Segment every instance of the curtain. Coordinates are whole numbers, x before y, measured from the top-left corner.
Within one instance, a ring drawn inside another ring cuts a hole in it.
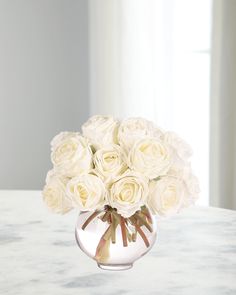
[[[171,61],[171,37],[171,33],[164,25],[170,15],[166,13],[173,1],[139,0],[97,0],[91,0],[89,3],[89,23],[90,57],[90,90],[91,114],[98,113],[102,113],[114,115],[119,117],[134,116],[142,116],[152,120],[164,121],[168,125],[172,117],[169,98],[171,89],[171,65],[166,63],[166,57],[170,56],[169,60]],[[159,97],[158,104],[155,97]],[[165,78],[169,75],[169,80]]]
[[[210,144],[210,204],[214,206],[232,209],[236,209],[236,113],[236,24],[236,1],[232,0],[215,0],[213,4],[213,32],[212,36],[211,87],[211,125],[210,129],[211,133]]]

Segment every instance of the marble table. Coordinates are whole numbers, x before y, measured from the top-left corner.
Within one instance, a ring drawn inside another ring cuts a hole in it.
[[[123,295],[137,294],[184,295],[236,295],[236,211],[213,208],[196,208],[187,209],[174,218],[159,221],[158,241],[151,251],[144,257],[136,262],[131,270],[120,272],[111,272],[99,269],[94,261],[83,254],[77,246],[74,237],[74,228],[77,212],[72,212],[64,216],[50,214],[41,199],[40,192],[36,191],[0,191],[0,295],[11,295],[55,295],[69,294],[88,295]]]

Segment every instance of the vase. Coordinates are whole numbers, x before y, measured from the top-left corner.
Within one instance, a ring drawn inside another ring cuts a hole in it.
[[[118,214],[116,210],[106,205],[103,210],[92,212],[82,212],[79,214],[75,230],[75,235],[77,243],[83,252],[96,261],[99,267],[106,270],[123,270],[131,268],[134,262],[148,252],[154,244],[156,239],[156,220],[145,206],[128,218],[125,218]]]

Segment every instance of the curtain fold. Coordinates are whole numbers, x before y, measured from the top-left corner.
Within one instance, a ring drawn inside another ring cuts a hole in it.
[[[91,114],[99,113],[108,114],[120,117],[133,116],[142,116],[154,121],[159,120],[167,123],[171,122],[170,92],[171,75],[167,66],[166,60],[170,60],[170,34],[164,25],[171,13],[165,13],[171,6],[172,0],[167,2],[158,0],[136,0],[89,0],[89,29],[90,51],[90,94]]]
[[[211,82],[211,112],[210,165],[210,205],[231,209],[236,209],[236,36],[235,32],[236,24],[236,1],[232,0],[215,0],[213,3],[213,28],[212,41]]]

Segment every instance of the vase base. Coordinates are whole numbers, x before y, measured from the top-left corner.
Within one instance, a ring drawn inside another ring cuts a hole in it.
[[[104,270],[117,271],[127,270],[133,267],[133,264],[105,264],[97,263],[98,267]]]

